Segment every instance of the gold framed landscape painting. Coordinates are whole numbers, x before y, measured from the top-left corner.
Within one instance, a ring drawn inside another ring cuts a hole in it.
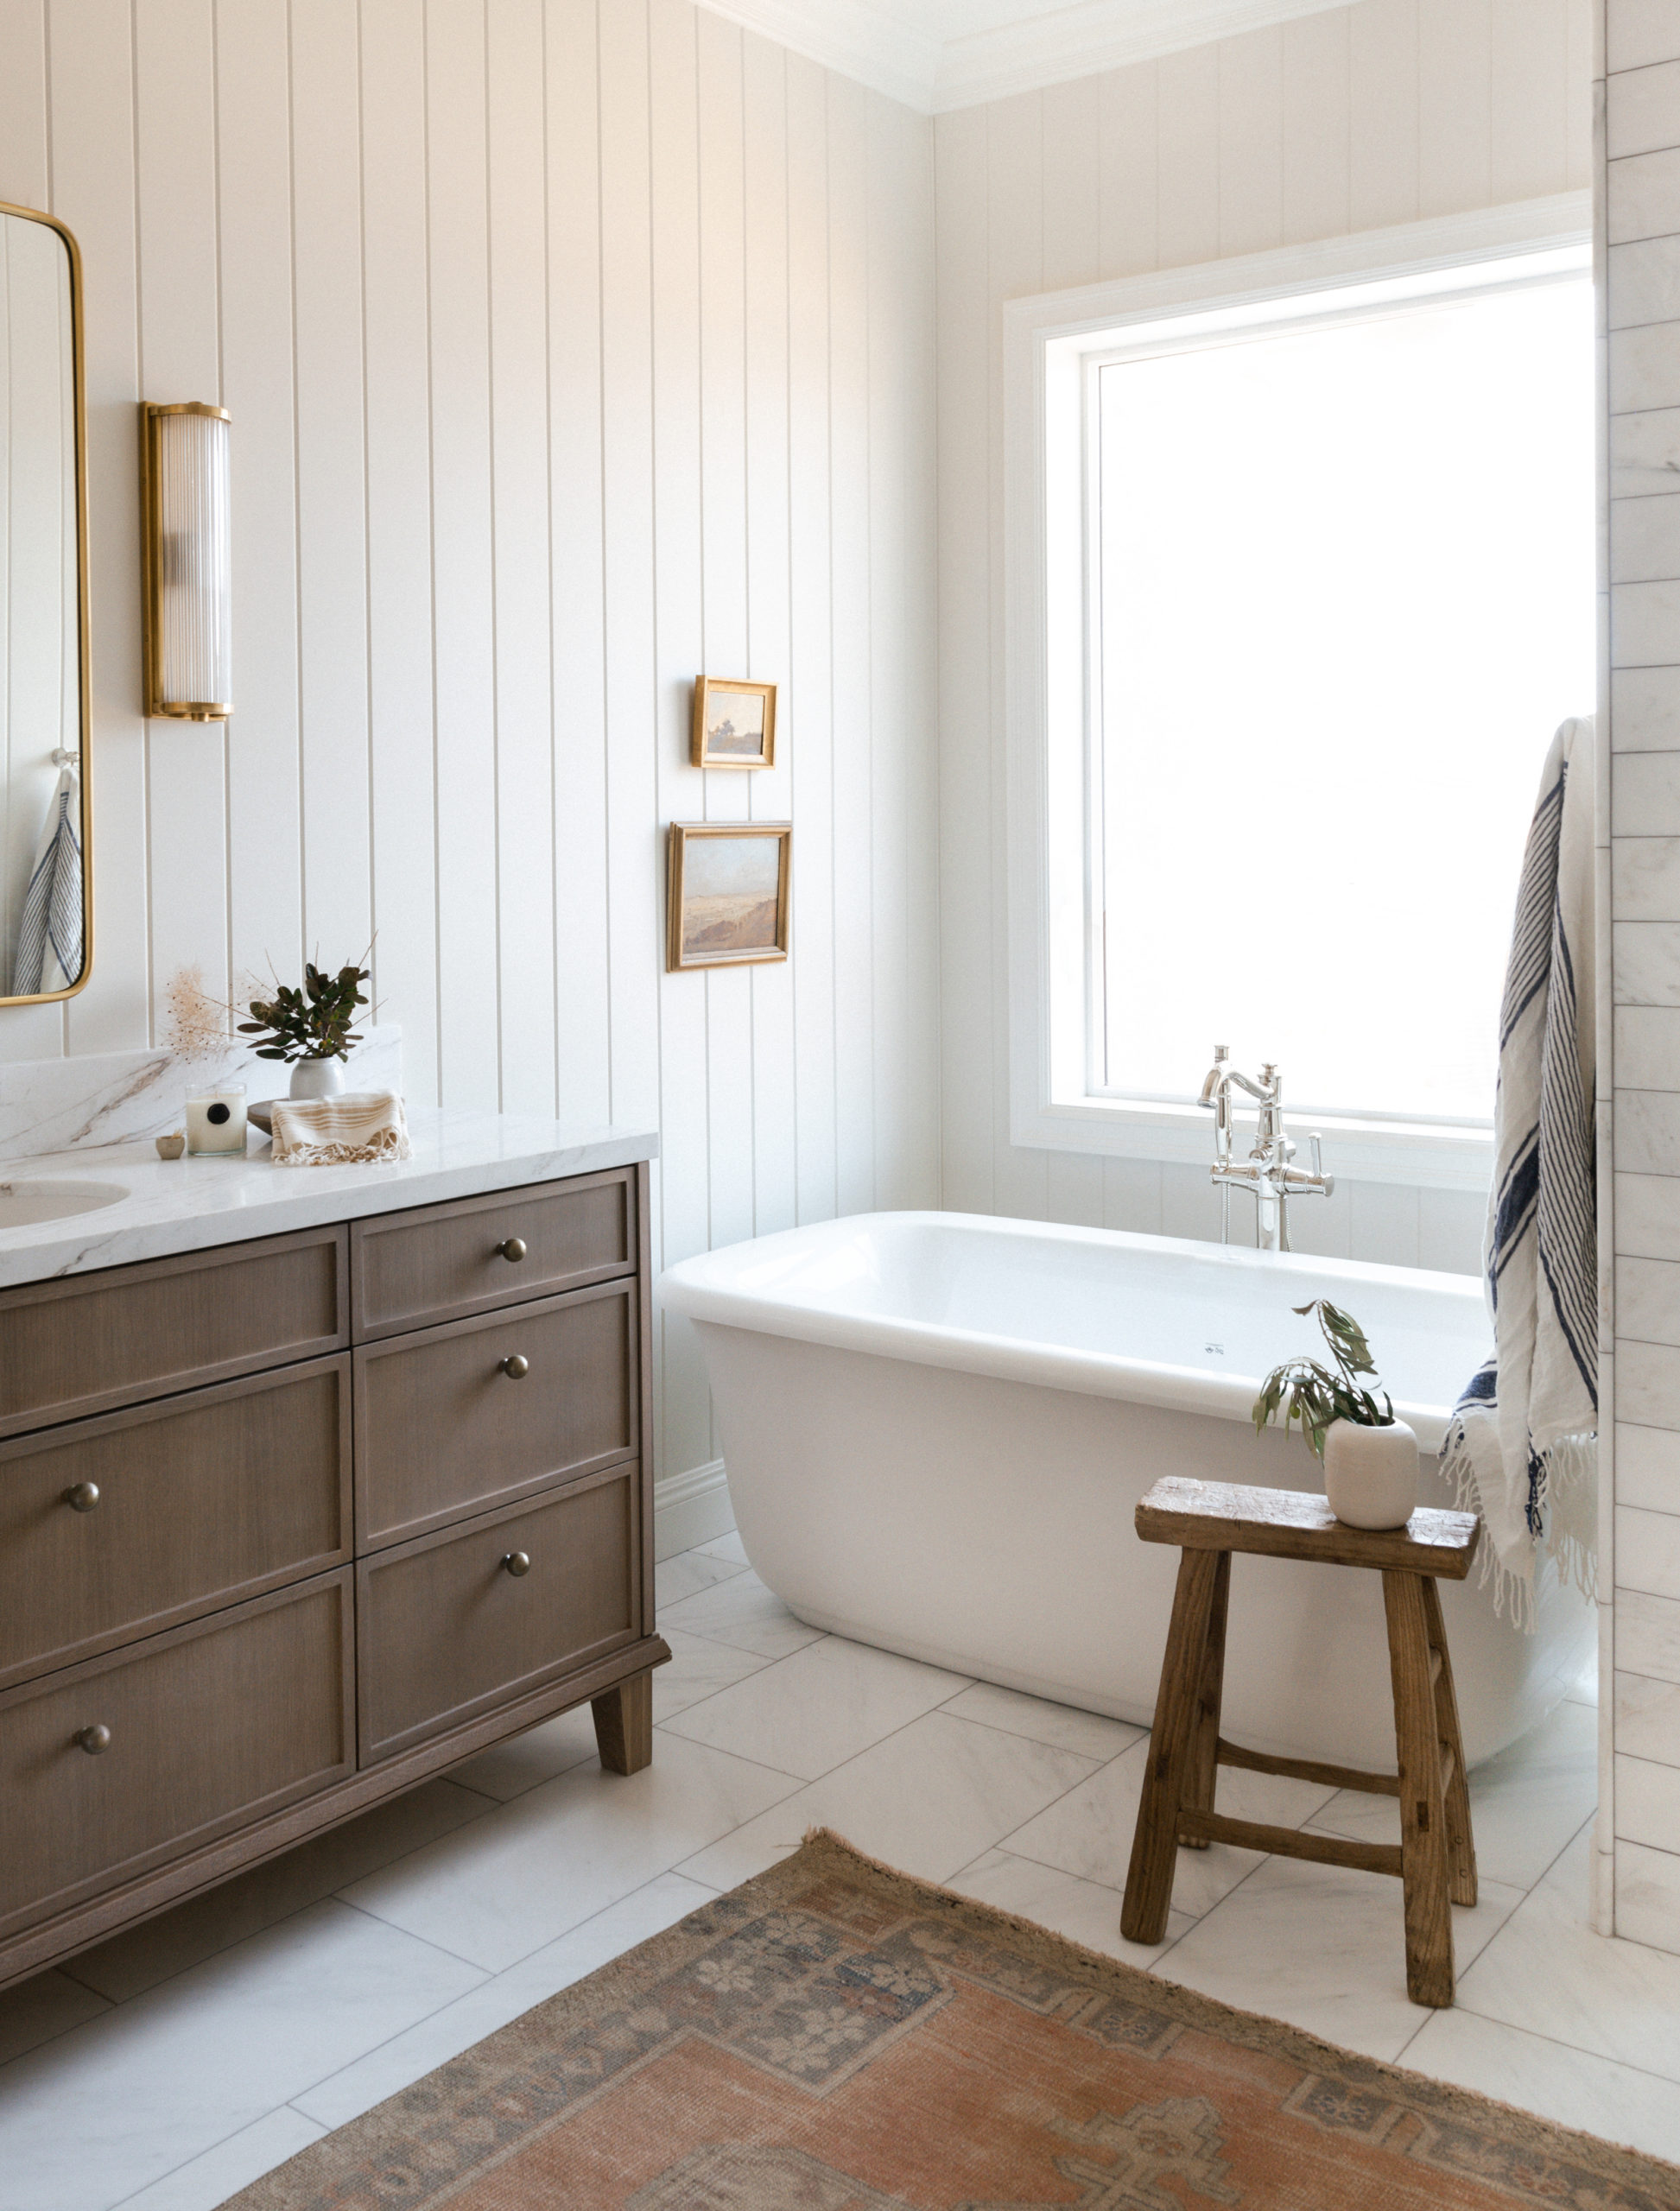
[[[671,823],[669,834],[668,872],[669,925],[668,971],[781,960],[788,957],[791,823]]]
[[[770,768],[775,764],[777,686],[773,684],[713,679],[703,675],[695,680],[691,762],[694,766],[745,769]]]

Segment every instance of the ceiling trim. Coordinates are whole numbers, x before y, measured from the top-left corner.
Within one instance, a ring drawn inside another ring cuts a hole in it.
[[[700,0],[710,10],[925,113],[948,111],[1125,66],[1328,10],[1344,0],[1081,0],[986,31],[941,42],[907,24],[888,0]]]

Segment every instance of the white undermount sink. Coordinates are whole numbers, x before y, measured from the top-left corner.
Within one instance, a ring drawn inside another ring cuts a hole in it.
[[[117,1203],[131,1194],[125,1186],[115,1182],[81,1178],[41,1178],[0,1181],[0,1231],[86,1213]]]

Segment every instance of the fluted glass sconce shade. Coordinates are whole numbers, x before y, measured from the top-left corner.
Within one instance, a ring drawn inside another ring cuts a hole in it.
[[[198,402],[173,405],[145,404],[143,419],[146,682],[148,714],[205,721],[231,715],[230,417],[225,409]]]

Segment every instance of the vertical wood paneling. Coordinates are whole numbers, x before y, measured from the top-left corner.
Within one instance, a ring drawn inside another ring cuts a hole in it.
[[[1158,68],[1152,62],[1106,73],[1102,79],[1100,121],[1100,276],[1106,279],[1139,273],[1157,266],[1159,177],[1157,132]]]
[[[834,880],[836,870],[833,785],[834,639],[832,605],[828,226],[829,155],[826,74],[802,56],[787,57],[789,218],[790,728],[797,731],[797,747],[789,753],[790,789],[800,826],[792,884],[793,993],[798,1129],[796,1201],[801,1221],[830,1218],[837,1206]]]
[[[140,355],[142,396],[153,401],[222,401],[215,168],[216,107],[211,0],[136,0],[134,18],[141,299]],[[167,976],[182,964],[200,960],[216,988],[227,976],[225,724],[189,724],[159,719],[148,730],[148,828],[151,855],[151,957],[154,976]],[[169,865],[162,856],[176,839],[194,857],[190,866]]]
[[[1350,129],[1350,227],[1354,232],[1416,219],[1419,212],[1418,141],[1419,0],[1366,0],[1348,10]]]
[[[95,961],[88,986],[66,1005],[66,1048],[79,1053],[139,1048],[149,1042],[151,1003],[144,725],[141,713],[136,404],[139,397],[139,284],[136,210],[131,22],[127,0],[52,0],[49,16],[52,208],[75,232],[83,257],[86,296],[91,598],[98,612],[91,636],[93,727]]]
[[[704,9],[695,16],[699,267],[703,667],[718,675],[751,674],[748,631],[745,383],[745,195],[742,31]],[[713,1243],[732,1243],[752,1234],[753,1151],[752,975],[747,967],[712,971],[703,981],[707,1026],[707,1112],[711,1234]],[[742,771],[713,770],[706,774],[705,813],[708,820],[745,820],[752,805],[754,777]]]
[[[1491,193],[1496,201],[1513,200],[1563,191],[1569,182],[1569,111],[1573,103],[1569,77],[1569,0],[1492,0],[1490,23],[1491,79],[1490,148]]]
[[[353,953],[372,931],[382,1011],[403,1027],[410,1099],[662,1125],[653,1200],[656,1258],[860,1203],[937,1200],[931,126],[681,0],[0,0],[0,192],[54,208],[75,229],[86,257],[92,476],[98,953],[92,987],[67,1007],[0,1019],[0,1055],[143,1046],[171,966],[197,960],[212,974]],[[140,721],[134,414],[143,377],[156,396],[221,396],[234,412],[237,719],[222,732]],[[794,958],[786,967],[664,976],[664,824],[748,814],[796,820]],[[781,683],[782,763],[770,776],[701,775],[687,760],[690,683],[704,666]],[[660,1471],[703,1464],[717,1448],[692,1334],[675,1330],[656,1346]]]
[[[834,880],[836,1153],[837,1203],[841,1214],[867,1209],[875,1203],[874,979],[872,937],[876,852],[869,832],[873,801],[874,734],[871,723],[872,656],[869,361],[870,287],[868,93],[849,80],[831,76],[827,86],[830,402],[829,406],[834,824],[836,851],[857,854],[856,863],[836,866]]]
[[[554,802],[548,644],[548,337],[544,287],[533,277],[544,268],[546,236],[542,0],[498,0],[486,10],[485,113],[496,122],[487,134],[489,194],[491,569],[493,581],[494,732],[499,1103],[508,1112],[553,1113],[555,1098]]]
[[[877,95],[871,102],[871,426],[872,726],[875,733],[874,872],[876,1204],[913,1207],[938,1181],[938,1031],[924,1008],[920,978],[934,966],[938,921],[936,757],[917,735],[932,723],[934,698],[925,643],[935,632],[935,410],[931,337],[934,301],[931,145],[929,134],[903,109]]]
[[[368,652],[372,885],[378,931],[374,951],[374,989],[390,1017],[402,1019],[409,1094],[430,1104],[440,1100],[437,877],[440,826],[436,804],[434,728],[426,144],[426,60],[422,0],[362,0],[365,320],[367,380],[365,496],[368,557]]]
[[[1165,56],[1157,63],[1157,120],[1158,266],[1175,267],[1214,259],[1220,253],[1220,179],[1219,175],[1220,77],[1218,46],[1208,46]]]
[[[1278,245],[1284,241],[1284,31],[1274,26],[1222,41],[1218,49],[1219,149],[1219,252],[1225,256],[1262,250]]]
[[[369,796],[365,417],[358,17],[337,0],[292,0],[292,99],[298,501],[297,523],[303,839],[303,910],[306,950],[334,965],[361,952],[372,935]]]
[[[1284,26],[1281,96],[1283,148],[1283,238],[1287,244],[1332,237],[1350,230],[1350,98],[1351,92],[1350,11],[1343,9],[1302,18]]]
[[[747,622],[750,673],[754,680],[776,681],[785,700],[790,668],[789,344],[789,247],[786,56],[783,49],[750,34],[743,42],[744,267]],[[770,965],[751,971],[754,1232],[763,1234],[791,1226],[796,1218],[796,1108],[795,1009],[790,970]],[[793,742],[790,737],[773,770],[750,777],[751,811],[760,820],[793,819]],[[898,816],[884,814],[873,825],[877,839],[899,833]],[[878,1045],[891,1052],[897,1035],[889,1017],[877,1028]],[[872,548],[872,580],[901,567],[877,558]],[[923,357],[931,363],[931,330],[921,331]],[[931,580],[931,542],[922,548],[924,567]],[[923,206],[922,220],[930,235],[932,213]],[[877,700],[876,716],[895,709]],[[931,528],[932,492],[924,502]]]
[[[1102,113],[1103,79],[1090,77],[1046,88],[1042,96],[1043,139],[1041,224],[1042,280],[1046,289],[1057,289],[1092,282],[1100,259],[1103,140]]]
[[[0,0],[0,52],[7,60],[0,75],[0,200],[33,209],[46,210],[49,196],[48,138],[46,0]]]
[[[656,774],[655,618],[651,591],[655,487],[652,430],[652,336],[650,293],[650,212],[648,25],[643,0],[614,0],[599,10],[600,196],[606,799],[611,1111],[625,1121],[652,1120],[659,1110],[658,980],[661,965]]]
[[[1493,97],[1492,0],[1419,0],[1418,138],[1419,214],[1425,217],[1493,203],[1492,124]]]
[[[654,580],[658,613],[658,811],[662,820],[703,819],[706,776],[689,763],[690,684],[706,658],[702,605],[700,207],[694,188],[700,168],[694,14],[686,0],[652,0],[650,13],[654,416],[657,485]],[[702,976],[669,973],[661,979],[661,1220],[662,1263],[668,1265],[706,1249],[710,1242],[707,979]],[[679,1470],[713,1456],[708,1399],[697,1339],[686,1319],[661,1315],[664,1465]]]
[[[986,385],[986,447],[988,468],[986,520],[988,613],[985,640],[989,680],[986,742],[982,748],[975,731],[968,738],[977,763],[983,760],[987,785],[984,833],[973,854],[973,865],[986,866],[991,889],[986,903],[983,941],[988,962],[992,1055],[986,1074],[992,1111],[994,1207],[1007,1217],[1042,1218],[1049,1207],[1047,1156],[1014,1147],[1009,1141],[1006,871],[1004,624],[1003,363],[1001,302],[1042,290],[1043,99],[1036,93],[998,103],[988,111],[986,220],[987,275]]]
[[[595,0],[547,0],[550,524],[553,563],[551,703],[555,778],[553,820],[558,1113],[587,1126],[612,1114],[606,837],[576,833],[576,824],[605,822],[606,777],[599,111]]]
[[[299,750],[295,465],[288,55],[285,14],[219,1],[216,16],[218,206],[219,210],[222,393],[233,421],[231,501],[240,525],[232,536],[232,586],[238,637],[237,713],[227,727],[228,958],[232,974],[296,973],[303,953],[301,761]]]
[[[995,1199],[992,1080],[998,1049],[992,1029],[990,814],[991,606],[989,479],[972,458],[984,449],[989,425],[988,351],[992,314],[987,221],[989,111],[979,108],[941,117],[936,128],[939,483],[940,486],[940,715],[941,1043],[943,1203],[957,1210],[992,1211]]]
[[[453,0],[426,9],[427,176],[429,247],[434,636],[439,820],[447,827],[439,842],[437,913],[442,1093],[456,1105],[495,1110],[498,1103],[497,985],[504,953],[498,941],[496,652],[491,487],[485,30],[482,0]]]

